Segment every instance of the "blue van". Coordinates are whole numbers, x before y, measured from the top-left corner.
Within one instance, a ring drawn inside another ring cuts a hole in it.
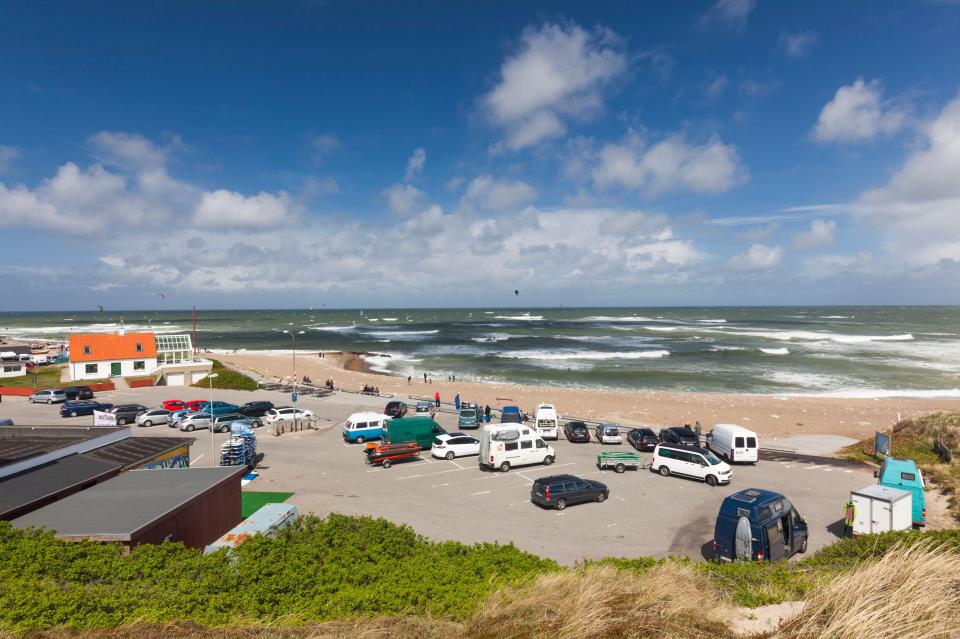
[[[363,443],[367,441],[382,439],[384,432],[384,424],[391,418],[383,414],[371,412],[352,413],[345,423],[342,432],[344,441],[350,443]]]
[[[879,479],[879,485],[906,490],[912,494],[912,518],[914,526],[925,527],[925,497],[924,492],[925,484],[921,472],[914,460],[903,460],[887,457],[883,463],[880,470],[873,475]]]
[[[748,488],[725,498],[721,506],[716,523],[713,543],[715,560],[722,561],[782,560],[806,551],[808,543],[808,527],[806,521],[784,495],[775,492],[756,488]]]

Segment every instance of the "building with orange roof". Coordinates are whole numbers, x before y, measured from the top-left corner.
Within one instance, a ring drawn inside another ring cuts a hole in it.
[[[112,377],[152,377],[157,385],[182,385],[194,383],[208,375],[212,369],[212,362],[195,356],[190,335],[156,335],[152,332],[127,332],[121,327],[116,333],[92,333],[72,334],[69,338],[69,366],[70,376],[73,381],[104,379]]]

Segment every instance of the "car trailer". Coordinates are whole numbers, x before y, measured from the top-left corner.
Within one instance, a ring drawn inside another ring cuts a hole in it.
[[[415,441],[395,444],[368,443],[365,448],[365,453],[367,457],[367,462],[372,465],[380,464],[385,469],[389,468],[394,461],[409,459],[418,458],[421,451],[420,447]]]
[[[597,466],[600,470],[611,469],[618,473],[623,473],[626,469],[637,470],[642,467],[641,457],[637,454],[633,452],[623,451],[607,451],[597,453]]]

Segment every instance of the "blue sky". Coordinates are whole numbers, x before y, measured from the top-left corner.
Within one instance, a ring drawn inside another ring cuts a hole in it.
[[[366,3],[329,1],[270,3],[35,3],[0,3],[0,223],[6,243],[0,258],[0,310],[165,307],[555,305],[956,303],[960,279],[960,4],[949,2],[774,2],[767,0],[611,3]]]

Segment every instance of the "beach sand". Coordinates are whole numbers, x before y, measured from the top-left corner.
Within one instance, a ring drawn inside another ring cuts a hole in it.
[[[338,387],[357,391],[365,384],[378,387],[382,394],[430,398],[439,390],[442,401],[450,402],[458,392],[462,400],[495,407],[512,404],[532,413],[538,403],[554,403],[562,418],[577,417],[596,420],[607,420],[627,426],[647,425],[655,428],[700,422],[706,432],[716,423],[737,423],[763,436],[780,438],[801,435],[838,435],[860,439],[891,426],[898,418],[941,410],[960,410],[960,400],[887,398],[865,399],[831,398],[822,397],[671,392],[613,389],[582,389],[488,383],[434,378],[432,384],[424,384],[422,376],[408,384],[406,378],[372,372],[360,355],[345,353],[325,353],[323,358],[315,352],[297,352],[297,374],[309,376],[314,384],[321,385],[330,377]],[[290,354],[215,354],[222,361],[277,379],[292,376],[292,359]]]

